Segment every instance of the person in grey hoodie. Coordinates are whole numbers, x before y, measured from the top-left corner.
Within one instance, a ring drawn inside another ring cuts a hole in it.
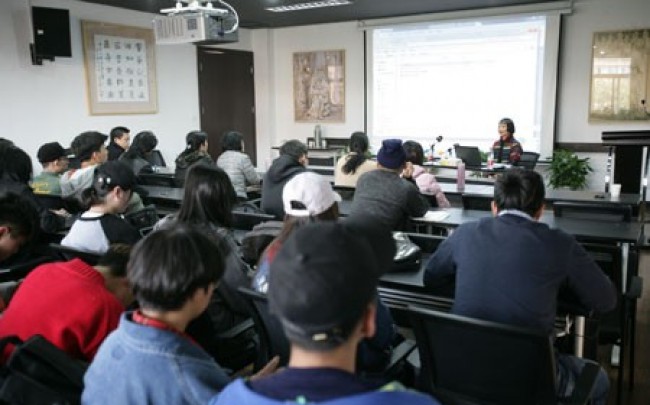
[[[283,206],[282,196],[284,185],[297,174],[306,171],[306,167],[308,163],[307,152],[307,148],[305,144],[297,140],[291,140],[284,143],[279,150],[280,156],[274,160],[264,177],[262,184],[262,194],[261,207],[263,211],[274,216],[281,221],[285,214]]]
[[[175,161],[176,167],[174,176],[177,183],[182,186],[184,184],[186,173],[190,166],[199,163],[203,163],[211,165],[215,162],[208,153],[208,136],[206,132],[200,131],[190,131],[186,137],[186,149],[178,155]]]

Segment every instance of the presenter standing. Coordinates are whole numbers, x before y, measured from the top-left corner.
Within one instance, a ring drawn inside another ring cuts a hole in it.
[[[514,138],[515,128],[514,122],[509,118],[504,118],[499,121],[498,129],[499,139],[495,141],[492,147],[492,150],[494,154],[494,158],[497,163],[507,163],[516,164],[520,159],[523,150],[521,144]]]

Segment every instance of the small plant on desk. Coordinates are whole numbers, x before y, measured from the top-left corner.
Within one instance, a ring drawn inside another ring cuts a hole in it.
[[[580,158],[572,152],[564,149],[558,149],[554,151],[549,168],[549,185],[555,189],[566,187],[573,190],[584,189],[587,184],[587,177],[589,173],[593,171],[588,158]]]

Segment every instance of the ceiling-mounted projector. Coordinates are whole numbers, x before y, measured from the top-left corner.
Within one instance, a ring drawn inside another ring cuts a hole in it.
[[[218,6],[213,6],[212,1],[182,0],[189,5],[184,6],[181,1],[176,2],[176,7],[160,10],[168,16],[156,17],[153,22],[156,44],[170,44],[193,43],[200,44],[238,42],[237,30],[239,25],[239,18],[234,8],[224,1],[217,0]]]

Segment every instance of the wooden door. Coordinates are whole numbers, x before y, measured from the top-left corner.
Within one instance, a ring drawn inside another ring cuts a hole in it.
[[[209,153],[216,160],[222,151],[221,144],[221,138],[224,132],[234,130],[242,133],[245,145],[245,151],[250,157],[254,165],[256,165],[256,143],[253,52],[203,47],[199,47],[197,51],[198,63],[198,75],[201,129],[209,134]]]

